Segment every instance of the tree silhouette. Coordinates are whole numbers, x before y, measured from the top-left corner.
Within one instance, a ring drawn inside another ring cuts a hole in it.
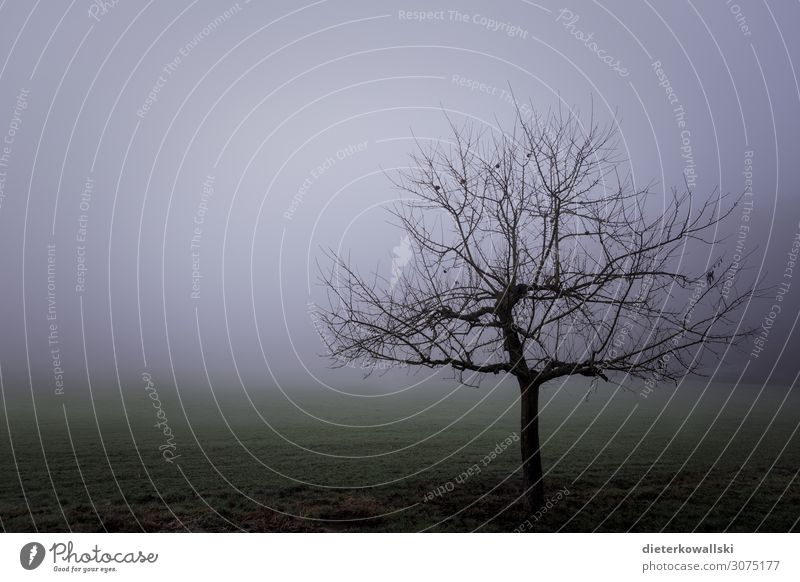
[[[737,204],[716,192],[694,208],[691,189],[656,195],[652,185],[636,187],[617,155],[617,135],[613,125],[602,127],[592,119],[584,126],[578,114],[561,110],[525,117],[518,110],[513,130],[507,134],[451,124],[452,141],[418,149],[410,169],[392,180],[408,199],[389,211],[409,239],[411,249],[401,276],[390,281],[377,273],[365,277],[343,257],[329,250],[330,268],[319,269],[329,304],[318,313],[335,367],[357,359],[414,366],[452,368],[462,383],[477,384],[484,373],[512,375],[520,388],[521,451],[525,496],[533,509],[545,503],[539,432],[539,397],[542,384],[574,374],[608,381],[611,374],[660,382],[699,373],[700,356],[714,355],[743,335],[732,316],[753,293],[735,291],[729,280],[737,274],[733,266],[710,260],[697,274],[690,273],[684,257],[696,247],[719,243],[718,226]]]

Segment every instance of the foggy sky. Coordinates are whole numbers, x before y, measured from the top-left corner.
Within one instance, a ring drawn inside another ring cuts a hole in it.
[[[385,175],[406,164],[415,142],[449,137],[445,112],[457,121],[471,119],[490,128],[514,120],[509,92],[538,109],[574,105],[606,122],[618,116],[624,154],[638,184],[654,180],[660,196],[690,176],[696,193],[746,191],[746,160],[751,160],[753,210],[745,245],[753,275],[774,286],[782,282],[800,217],[800,90],[793,63],[800,64],[800,42],[792,25],[800,21],[798,3],[710,2],[451,2],[200,2],[45,3],[9,0],[0,7],[0,211],[2,250],[0,362],[5,391],[32,391],[43,399],[85,395],[89,379],[97,393],[138,385],[143,371],[183,390],[258,390],[276,386],[349,389],[369,394],[421,379],[393,374],[361,382],[360,370],[329,371],[308,305],[323,298],[314,278],[323,246],[349,250],[357,264],[389,276],[393,251],[404,235],[388,225],[385,208],[400,196]],[[794,330],[800,304],[799,279],[791,284],[772,323],[764,352],[748,361],[750,381],[791,382],[797,372],[798,335]],[[776,301],[770,298],[749,304],[744,320],[760,325]],[[747,353],[728,357],[718,373],[734,378],[748,360]],[[688,267],[702,269],[710,257],[686,256]],[[744,219],[737,210],[727,227],[735,236]],[[734,253],[735,238],[713,255]]]

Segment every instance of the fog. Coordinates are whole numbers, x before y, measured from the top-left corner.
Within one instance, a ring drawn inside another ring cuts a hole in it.
[[[388,223],[387,207],[402,197],[389,180],[419,143],[449,138],[448,117],[458,123],[470,120],[493,132],[514,122],[514,99],[535,110],[573,106],[605,123],[619,123],[621,152],[637,184],[655,183],[649,207],[657,214],[672,187],[689,187],[701,198],[715,192],[748,193],[753,204],[734,211],[725,227],[730,237],[723,246],[686,255],[685,268],[701,271],[719,256],[749,255],[740,286],[759,278],[768,286],[786,284],[782,295],[751,302],[741,316],[745,324],[766,326],[762,351],[752,354],[752,339],[708,369],[717,378],[737,378],[744,369],[747,383],[792,383],[797,373],[800,284],[792,279],[800,223],[800,89],[792,62],[800,62],[800,46],[791,24],[800,22],[797,3],[717,2],[573,2],[568,5],[515,0],[504,3],[286,2],[73,2],[68,6],[16,0],[0,4],[0,214],[2,250],[0,363],[5,394],[32,394],[46,402],[140,390],[142,373],[183,392],[229,391],[233,394],[296,389],[377,394],[424,381],[431,375],[394,371],[365,378],[359,364],[332,371],[309,306],[325,299],[315,277],[324,247],[348,251],[360,267],[390,277],[394,250],[404,235]],[[445,384],[450,376],[441,372],[432,381]]]

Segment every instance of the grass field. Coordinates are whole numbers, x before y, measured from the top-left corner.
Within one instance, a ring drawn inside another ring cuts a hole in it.
[[[800,398],[790,388],[692,384],[660,387],[646,399],[631,389],[573,383],[546,389],[543,399],[543,449],[551,507],[544,515],[529,516],[518,499],[521,493],[518,442],[492,455],[495,447],[519,431],[513,386],[479,388],[429,387],[391,397],[357,398],[299,390],[289,393],[292,403],[274,389],[252,390],[252,406],[244,394],[161,394],[162,416],[174,434],[175,461],[166,463],[158,448],[165,443],[152,402],[141,388],[133,387],[113,397],[92,401],[84,394],[36,397],[36,422],[30,395],[6,395],[0,422],[0,516],[4,531],[512,531],[519,528],[536,531],[797,531],[800,514],[800,434]]]

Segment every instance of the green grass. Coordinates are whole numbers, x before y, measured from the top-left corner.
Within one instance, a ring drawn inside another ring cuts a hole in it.
[[[549,387],[543,395],[543,448],[549,496],[569,490],[545,515],[535,520],[516,499],[521,495],[518,442],[483,467],[481,459],[518,429],[514,386],[471,388],[424,387],[396,397],[356,398],[300,390],[291,392],[295,407],[273,388],[250,392],[258,415],[240,391],[218,397],[225,421],[210,393],[177,396],[162,387],[161,397],[180,457],[175,464],[165,463],[157,448],[164,441],[154,426],[155,412],[145,392],[125,391],[125,413],[119,396],[92,403],[85,394],[37,397],[38,430],[29,396],[7,397],[0,419],[0,512],[4,531],[473,531],[512,531],[528,519],[534,531],[787,531],[800,529],[800,435],[796,432],[800,402],[786,387],[772,386],[759,395],[757,387],[740,386],[723,409],[732,386],[715,383],[697,403],[705,385],[661,386],[645,400],[636,391],[601,385],[591,392],[585,383]],[[453,490],[425,503],[426,492],[451,482]],[[459,483],[455,478],[477,462],[482,471]],[[365,429],[338,425],[383,425]]]

